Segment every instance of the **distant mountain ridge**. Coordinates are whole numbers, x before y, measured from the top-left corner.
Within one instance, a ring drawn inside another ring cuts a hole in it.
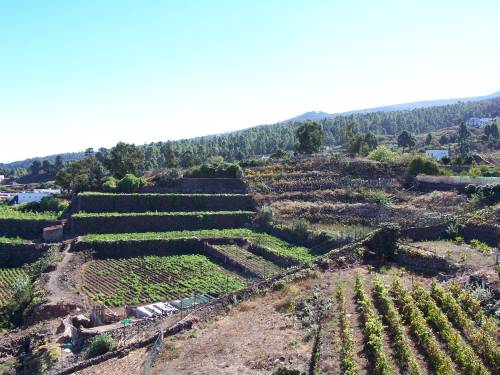
[[[354,114],[365,114],[375,112],[383,112],[406,111],[410,110],[451,105],[461,102],[476,102],[498,98],[500,98],[500,90],[492,94],[483,96],[460,98],[436,100],[422,101],[384,106],[338,113],[330,113],[319,111],[315,111],[307,112],[295,117],[279,122],[275,125],[301,121],[331,119],[340,116],[348,116]],[[84,151],[79,152],[55,154],[47,156],[30,158],[23,160],[7,163],[0,163],[0,168],[7,168],[11,169],[18,168],[28,168],[34,160],[48,160],[53,163],[58,155],[62,156],[64,161],[74,161],[84,158]],[[270,125],[259,125],[248,128],[229,132],[221,134],[216,134],[203,136],[192,138],[192,140],[199,140],[208,139],[219,136],[229,136],[232,134],[240,134],[250,129],[265,127]]]
[[[482,96],[448,99],[441,99],[397,104],[371,108],[337,113],[330,113],[319,111],[311,111],[283,121],[281,122],[307,121],[321,120],[327,118],[332,118],[338,116],[346,116],[352,114],[368,113],[381,111],[383,112],[396,111],[409,110],[428,107],[449,105],[456,104],[460,102],[472,102],[496,98],[500,96],[500,91],[488,95]]]

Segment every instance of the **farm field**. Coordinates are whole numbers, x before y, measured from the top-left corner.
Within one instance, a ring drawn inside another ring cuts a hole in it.
[[[485,244],[480,244],[473,247],[473,244],[459,243],[451,241],[442,241],[427,241],[413,242],[410,246],[430,252],[455,262],[465,264],[476,268],[483,267],[494,267],[496,259],[495,253],[495,249],[490,247]],[[474,242],[474,244],[478,244],[478,242]]]
[[[55,212],[33,212],[29,211],[25,212],[10,206],[0,205],[0,219],[5,219],[28,220],[55,220],[58,218],[59,214]]]
[[[80,237],[83,243],[87,243],[91,246],[92,242],[101,241],[138,240],[163,240],[189,238],[216,239],[217,238],[234,238],[241,237],[267,248],[271,251],[302,261],[310,261],[316,256],[311,249],[305,247],[293,245],[283,240],[263,232],[259,232],[244,228],[226,229],[222,230],[214,229],[191,231],[149,232],[141,233],[99,234],[91,234]]]
[[[152,302],[173,300],[197,294],[228,292],[245,287],[245,280],[237,275],[225,270],[202,255],[196,254],[189,255],[149,256],[116,259],[114,258],[92,260],[85,265],[83,271],[81,288],[93,301],[111,306],[122,306],[126,304],[136,304]]]
[[[94,213],[81,212],[71,215],[76,218],[108,217],[127,217],[131,216],[135,217],[152,216],[197,216],[220,215],[232,214],[237,215],[250,215],[255,213],[252,211],[194,211],[184,212],[178,211],[172,212],[151,211],[147,212],[102,212]]]
[[[242,264],[246,267],[252,271],[265,277],[270,277],[284,270],[284,268],[280,267],[272,262],[262,257],[252,253],[244,248],[235,244],[230,244],[228,245],[219,245],[213,246],[218,250],[229,258],[233,259]]]
[[[280,367],[304,370],[304,365],[312,363],[315,374],[410,374],[418,375],[445,374],[496,374],[500,358],[498,343],[498,325],[490,318],[486,318],[472,294],[456,284],[446,284],[393,267],[384,268],[379,272],[359,267],[342,271],[328,271],[309,279],[292,282],[283,290],[273,291],[237,306],[227,315],[197,329],[196,335],[187,333],[178,337],[166,347],[155,368],[154,374],[173,369],[180,374],[190,374],[201,363],[207,366],[207,373],[258,373],[273,374]],[[310,334],[312,321],[317,323],[317,340]],[[253,325],[241,325],[241,321],[250,321]],[[301,324],[291,324],[290,319]],[[281,349],[279,342],[286,344]],[[273,332],[272,339],[267,333]],[[214,337],[225,338],[218,341]],[[255,329],[257,319],[259,328]],[[191,361],[184,361],[189,356]]]
[[[405,276],[366,274],[357,274],[347,282],[339,281],[336,302],[339,306],[337,316],[343,337],[341,350],[337,353],[342,369],[355,369],[361,373],[387,374],[392,373],[431,374],[450,374],[454,373],[471,374],[493,374],[498,368],[500,352],[496,344],[497,337],[487,325],[494,322],[487,323],[469,313],[453,295],[450,288],[437,282],[415,276]],[[464,290],[457,288],[469,298],[473,300],[472,296]],[[358,359],[359,349],[362,354]]]
[[[10,237],[0,236],[0,245],[1,243],[8,244],[23,244],[28,243],[31,241],[23,239],[19,237]]]
[[[0,306],[4,304],[6,299],[9,297],[12,290],[12,287],[18,277],[26,275],[25,271],[21,268],[0,268]]]

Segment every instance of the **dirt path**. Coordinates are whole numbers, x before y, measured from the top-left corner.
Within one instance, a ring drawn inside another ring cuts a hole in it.
[[[368,375],[373,373],[373,369],[368,357],[365,345],[365,338],[363,332],[363,326],[361,314],[357,306],[354,294],[354,283],[351,279],[351,285],[347,284],[345,289],[348,308],[349,319],[353,330],[353,335],[358,362],[359,374],[364,374]]]
[[[337,302],[332,298],[332,302],[331,314],[325,324],[324,324],[320,342],[320,360],[319,375],[327,375],[340,374],[340,338],[339,315],[335,306]],[[334,290],[332,290],[330,295],[334,296]]]
[[[70,288],[72,283],[72,278],[75,273],[75,265],[71,263],[75,255],[74,253],[69,252],[71,245],[70,243],[66,244],[62,253],[63,259],[57,264],[56,269],[49,274],[49,279],[45,287],[49,293],[48,300],[48,304],[60,304],[58,303],[72,304],[84,306],[85,302],[83,297],[77,294],[76,287],[73,292]]]

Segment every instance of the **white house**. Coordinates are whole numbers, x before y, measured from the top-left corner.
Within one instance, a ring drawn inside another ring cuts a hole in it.
[[[52,195],[48,193],[30,192],[22,192],[17,194],[15,199],[17,204],[20,204],[32,202],[38,202],[42,200],[45,197],[51,196]]]
[[[62,191],[59,189],[35,189],[30,192],[21,192],[16,195],[15,200],[17,204],[21,204],[31,202],[40,202],[43,198],[51,196],[59,193]]]
[[[3,183],[4,179],[5,181],[5,176],[4,175],[0,175],[0,184]]]
[[[426,155],[434,159],[439,160],[443,159],[445,157],[449,157],[449,151],[445,149],[430,149],[432,150],[427,150],[425,151]]]

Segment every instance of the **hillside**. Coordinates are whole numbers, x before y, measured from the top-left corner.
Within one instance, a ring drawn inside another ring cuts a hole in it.
[[[230,161],[237,160],[274,152],[278,149],[293,149],[295,142],[294,132],[299,121],[311,120],[320,121],[325,129],[325,144],[331,144],[338,141],[338,129],[349,122],[354,123],[361,132],[372,132],[378,135],[393,135],[405,130],[414,133],[424,133],[456,125],[472,117],[500,116],[500,91],[488,96],[399,104],[338,114],[329,114],[325,112],[310,112],[273,125],[263,125],[224,134],[200,137],[175,141],[157,142],[141,146],[146,156],[146,169],[153,169],[165,166],[172,157],[179,159],[196,157],[200,160],[219,155]],[[11,168],[28,168],[36,157],[5,164],[0,163],[0,167]],[[63,160],[70,161],[83,158],[83,152],[61,154]],[[49,155],[37,159],[54,161],[57,155]]]
[[[289,119],[282,122],[299,121],[305,121],[309,120],[314,121],[321,120],[327,118],[332,118],[338,116],[346,116],[352,114],[357,114],[375,112],[403,111],[424,108],[439,106],[452,105],[461,102],[474,102],[496,98],[500,97],[500,91],[487,95],[474,97],[470,97],[450,99],[429,100],[397,104],[371,108],[339,113],[330,113],[319,111],[311,111]]]

